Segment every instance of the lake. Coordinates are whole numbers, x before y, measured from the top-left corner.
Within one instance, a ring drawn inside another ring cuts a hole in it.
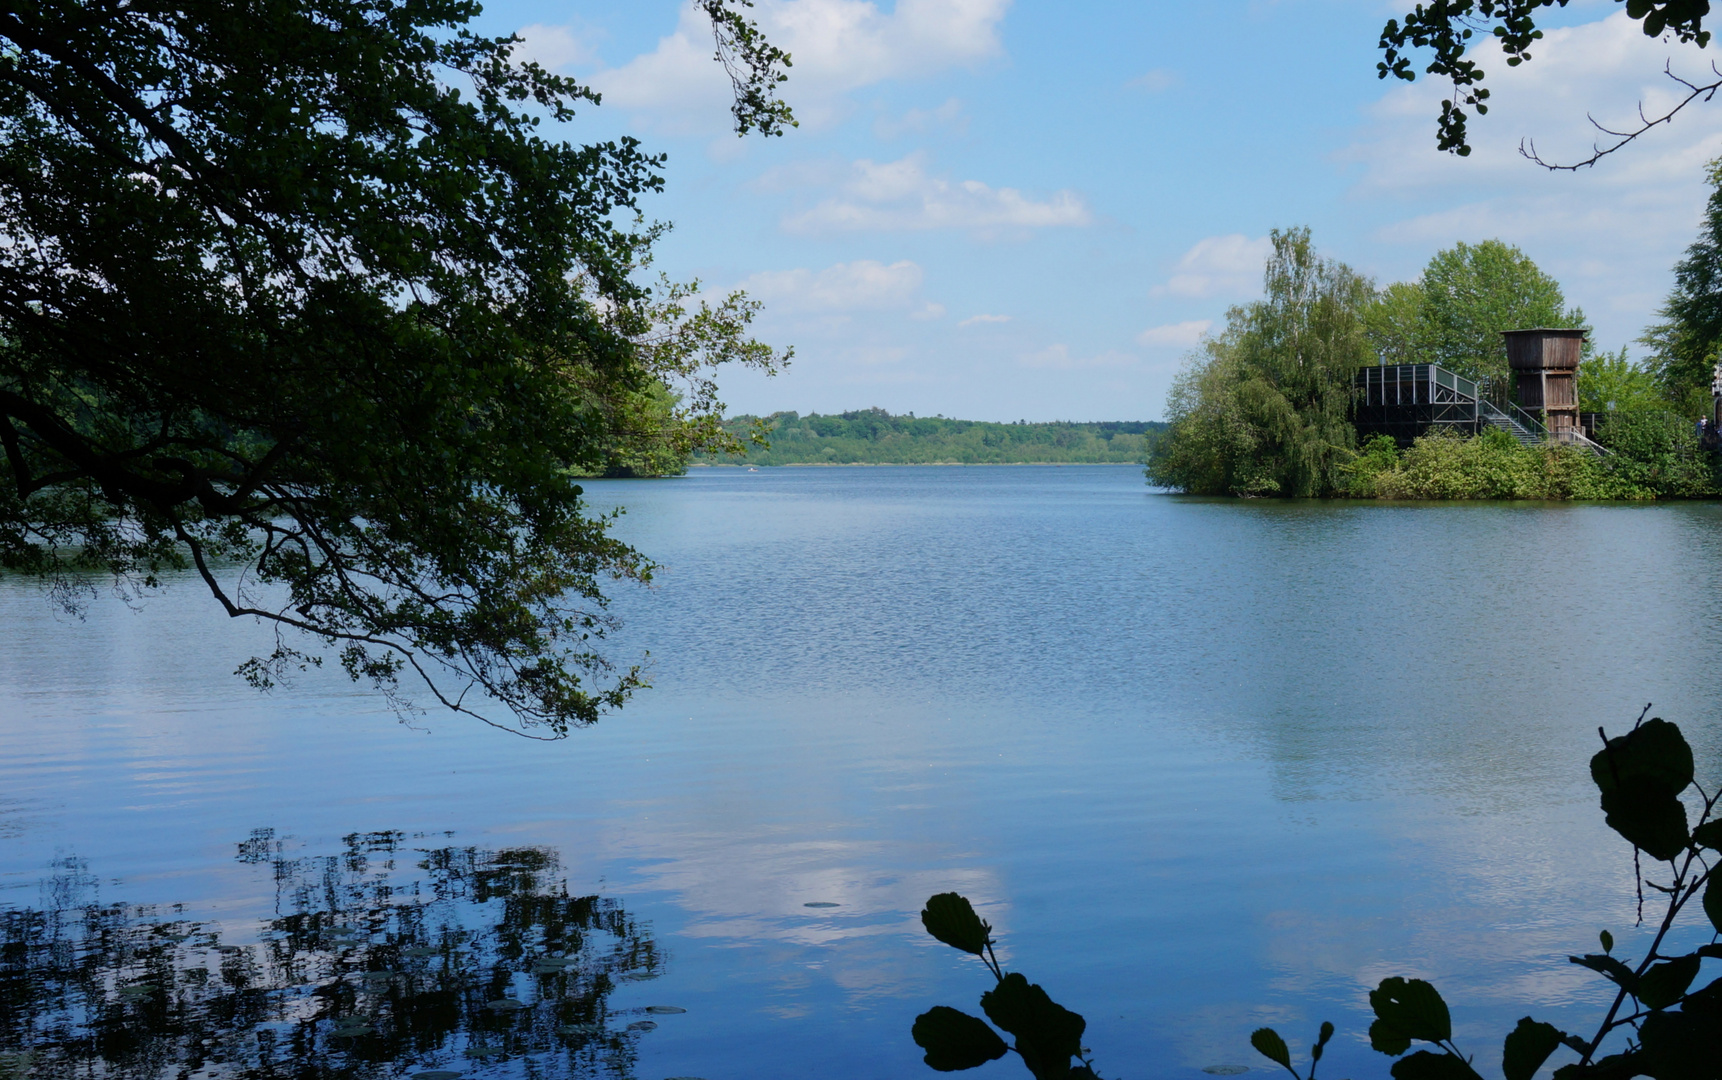
[[[1689,734],[1703,781],[1722,774],[1722,505],[1373,504],[1204,500],[1152,493],[1132,466],[698,469],[684,479],[592,483],[595,504],[628,508],[618,530],[664,566],[652,589],[619,589],[613,657],[646,660],[655,687],[596,727],[546,745],[431,712],[403,724],[375,695],[325,671],[261,695],[230,674],[272,635],[224,616],[191,579],[130,605],[106,596],[68,617],[29,582],[0,579],[0,910],[37,971],[6,952],[0,1064],[42,1072],[98,1051],[140,1076],[188,1053],[202,1076],[240,1076],[268,1061],[317,1060],[329,1076],[931,1077],[908,1033],[914,1016],[939,1003],[973,1011],[988,982],[979,963],[925,937],[917,914],[930,893],[962,891],[994,926],[1002,960],[1088,1019],[1087,1044],[1103,1077],[1202,1079],[1204,1067],[1267,1066],[1246,1043],[1254,1026],[1274,1024],[1301,1050],[1323,1018],[1339,1027],[1323,1077],[1385,1076],[1389,1060],[1369,1050],[1367,990],[1388,974],[1430,978],[1454,1008],[1457,1043],[1493,1073],[1503,1036],[1523,1014],[1591,1031],[1604,983],[1565,961],[1607,929],[1634,951],[1631,851],[1604,826],[1585,767],[1601,725],[1624,732],[1647,701]],[[366,1026],[437,988],[410,1039]],[[123,1034],[153,1016],[167,1034],[150,1044],[80,1039],[80,1025]],[[1011,1058],[970,1075],[1027,1077]]]

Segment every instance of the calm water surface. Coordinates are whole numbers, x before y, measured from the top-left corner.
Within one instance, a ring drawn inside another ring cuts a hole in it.
[[[1148,493],[1136,468],[1099,467],[703,469],[682,480],[593,484],[595,502],[628,507],[620,532],[664,564],[655,588],[621,592],[617,659],[648,657],[655,688],[596,728],[546,746],[434,714],[404,726],[373,696],[325,673],[261,696],[229,674],[270,635],[221,617],[193,581],[177,582],[136,609],[107,598],[71,619],[25,582],[0,581],[0,906],[19,921],[64,911],[65,937],[110,998],[146,952],[169,971],[248,957],[275,1002],[256,1022],[286,1040],[325,1007],[306,987],[344,986],[350,1013],[414,980],[455,979],[435,1036],[382,1045],[355,1018],[317,1034],[361,1075],[740,1077],[930,1077],[907,1033],[915,1015],[938,1003],[975,1011],[983,970],[921,934],[916,914],[929,893],[957,889],[975,900],[1002,940],[1005,961],[1081,1013],[1103,1076],[1200,1078],[1209,1065],[1256,1065],[1247,1033],[1270,1022],[1303,1042],[1324,1017],[1339,1024],[1331,1077],[1384,1075],[1389,1060],[1368,1050],[1366,990],[1390,973],[1431,978],[1454,1005],[1460,1045],[1487,1062],[1524,1012],[1578,1028],[1600,998],[1599,981],[1564,962],[1606,926],[1633,942],[1629,852],[1603,828],[1584,769],[1600,724],[1624,729],[1646,701],[1688,730],[1705,777],[1722,773],[1722,509],[1717,506],[1380,505],[1207,501]],[[74,1023],[91,1004],[63,986],[55,1022]],[[244,1055],[231,1047],[198,1068],[231,1076]],[[178,1047],[228,1045],[188,1027]],[[1008,1058],[974,1076],[1027,1075]]]

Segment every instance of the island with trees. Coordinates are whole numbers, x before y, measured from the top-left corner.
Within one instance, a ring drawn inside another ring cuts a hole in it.
[[[1372,365],[1427,364],[1500,393],[1514,384],[1503,333],[1537,326],[1588,330],[1582,310],[1567,305],[1559,284],[1517,249],[1497,240],[1458,244],[1433,256],[1418,280],[1379,287],[1343,263],[1317,254],[1307,228],[1275,231],[1261,300],[1231,309],[1224,328],[1203,342],[1175,381],[1167,402],[1167,430],[1150,448],[1147,475],[1152,484],[1187,493],[1210,495],[1411,499],[1647,500],[1722,496],[1722,462],[1695,420],[1712,415],[1711,376],[1722,341],[1722,292],[1714,272],[1722,242],[1722,166],[1719,160],[1709,172],[1713,192],[1699,237],[1675,269],[1676,283],[1655,324],[1640,338],[1645,357],[1593,349],[1587,339],[1576,379],[1577,407],[1596,421],[1580,444],[1518,439],[1501,429],[1464,434],[1433,427],[1406,446],[1386,434],[1359,434],[1356,387],[1360,371]]]

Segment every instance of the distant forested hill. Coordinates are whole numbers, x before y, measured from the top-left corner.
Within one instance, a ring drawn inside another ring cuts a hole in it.
[[[701,462],[768,465],[811,464],[907,464],[932,463],[994,464],[1019,463],[1143,463],[1146,459],[1148,443],[1166,426],[1159,422],[1101,422],[999,423],[893,414],[876,408],[834,415],[777,413],[763,419],[771,448],[753,447],[745,457],[717,455],[695,459]],[[726,422],[725,426],[744,441],[759,418],[740,415]]]

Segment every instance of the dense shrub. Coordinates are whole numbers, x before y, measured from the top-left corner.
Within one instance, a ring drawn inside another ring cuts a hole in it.
[[[1614,417],[1602,433],[1613,441],[1614,452],[1602,458],[1579,448],[1549,444],[1527,447],[1496,430],[1472,438],[1443,433],[1425,436],[1401,453],[1385,435],[1371,440],[1347,467],[1347,494],[1360,498],[1423,500],[1488,499],[1565,500],[1632,500],[1709,497],[1722,493],[1712,455],[1700,452],[1691,429],[1667,413],[1630,413]]]
[[[1598,440],[1613,452],[1608,460],[1618,479],[1636,490],[1648,492],[1654,497],[1711,497],[1721,493],[1716,455],[1701,450],[1692,421],[1664,408],[1624,409],[1609,414],[1598,430]]]

